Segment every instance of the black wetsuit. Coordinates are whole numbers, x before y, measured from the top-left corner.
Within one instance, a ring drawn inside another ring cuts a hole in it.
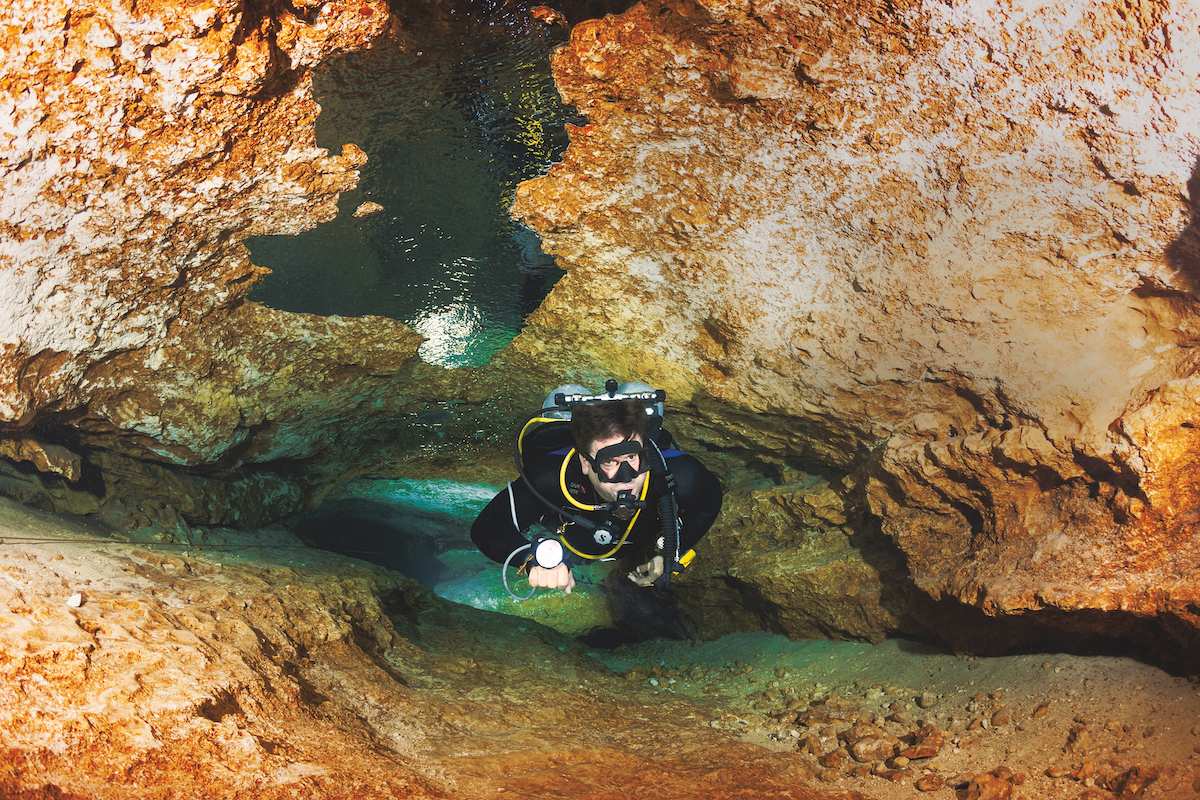
[[[656,544],[663,535],[663,525],[660,519],[660,484],[652,472],[645,475],[649,486],[645,506],[632,521],[622,521],[605,512],[587,512],[572,506],[563,494],[560,472],[566,453],[560,451],[529,458],[526,472],[543,498],[589,521],[603,524],[604,534],[575,523],[568,524],[561,538],[567,546],[567,564],[590,563],[594,558],[611,554],[612,558],[634,557],[644,564],[657,554]],[[472,539],[481,552],[496,562],[504,563],[515,550],[528,542],[525,532],[537,523],[556,532],[565,519],[538,499],[522,479],[517,479],[488,503],[476,519],[471,530]],[[717,518],[722,503],[722,489],[718,478],[693,457],[674,450],[664,450],[665,462],[674,479],[679,521],[679,554],[684,554],[698,543]],[[577,454],[571,453],[565,477],[566,488],[582,504],[591,505],[600,503],[588,478],[583,475]],[[527,550],[514,557],[512,564],[520,565],[528,554]],[[617,544],[628,531],[625,544],[617,550]]]

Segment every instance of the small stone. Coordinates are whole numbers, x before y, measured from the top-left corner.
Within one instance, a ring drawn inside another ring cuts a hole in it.
[[[941,788],[945,784],[945,780],[939,775],[935,773],[928,773],[917,779],[914,785],[918,790],[924,792],[935,791]]]
[[[1093,740],[1089,730],[1085,725],[1077,724],[1071,728],[1068,735],[1067,744],[1067,749],[1072,752],[1082,752],[1092,747]]]
[[[66,600],[66,603],[69,607],[76,608],[80,607],[87,601],[83,593],[75,593]]]
[[[1011,721],[1011,716],[1007,709],[1000,709],[993,714],[990,721],[993,727],[997,727],[1009,724]]]
[[[914,736],[912,745],[901,751],[898,755],[910,759],[930,758],[937,755],[944,745],[944,734],[937,726],[930,724],[918,730]]]
[[[870,762],[881,761],[891,757],[895,752],[895,747],[884,738],[863,738],[850,745],[850,753],[855,760],[861,762]]]
[[[930,708],[937,703],[937,696],[927,691],[922,693],[919,697],[915,698],[915,702],[920,708],[925,709]]]
[[[967,787],[966,795],[967,800],[1007,800],[1012,796],[1013,786],[1005,780],[989,774],[982,774],[974,777]]]
[[[378,213],[384,210],[383,206],[376,202],[368,201],[363,203],[357,208],[353,214],[354,218],[360,218]]]
[[[1031,715],[1034,720],[1043,717],[1048,711],[1051,702],[1047,699],[1042,701],[1034,710]]]

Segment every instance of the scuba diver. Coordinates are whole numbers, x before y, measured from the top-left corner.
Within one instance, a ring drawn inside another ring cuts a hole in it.
[[[717,477],[693,457],[672,448],[671,435],[661,427],[665,393],[638,382],[621,386],[609,379],[604,393],[592,395],[585,387],[574,385],[557,388],[517,434],[514,448],[520,479],[512,482],[481,511],[471,528],[471,538],[482,553],[502,565],[507,589],[509,565],[522,567],[532,587],[524,599],[542,587],[570,592],[575,585],[573,567],[596,561],[621,559],[637,565],[626,577],[639,587],[665,586],[694,558],[694,548],[719,515],[723,490]],[[527,538],[536,526],[543,531]]]

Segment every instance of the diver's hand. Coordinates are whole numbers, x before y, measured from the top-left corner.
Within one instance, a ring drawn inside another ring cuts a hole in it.
[[[628,574],[628,578],[637,585],[643,587],[651,586],[657,579],[663,575],[664,569],[664,558],[660,555],[654,557],[651,561],[636,568],[635,571]]]
[[[552,569],[533,566],[529,569],[528,577],[530,585],[536,588],[561,589],[570,594],[572,589],[575,585],[575,580],[569,567],[565,563],[561,563]]]

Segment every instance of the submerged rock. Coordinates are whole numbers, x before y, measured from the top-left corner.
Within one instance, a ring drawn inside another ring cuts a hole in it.
[[[513,212],[537,231],[568,272],[512,346],[562,373],[637,375],[667,389],[689,413],[687,431],[716,449],[752,451],[758,459],[846,473],[845,496],[895,544],[916,587],[936,599],[951,598],[995,615],[1054,609],[1161,615],[1157,634],[1197,654],[1196,587],[1185,578],[1200,568],[1200,544],[1193,521],[1200,503],[1191,475],[1200,449],[1193,371],[1198,243],[1192,209],[1200,110],[1193,91],[1196,33],[1177,9],[1130,16],[1119,3],[1097,3],[1088,14],[1006,0],[963,7],[777,4],[754,12],[728,3],[642,3],[621,16],[580,24],[553,62],[562,93],[587,116],[560,165],[520,187]],[[1123,624],[1121,614],[1062,618],[1042,616],[1077,633]],[[930,612],[924,620],[951,642],[957,632]]]

